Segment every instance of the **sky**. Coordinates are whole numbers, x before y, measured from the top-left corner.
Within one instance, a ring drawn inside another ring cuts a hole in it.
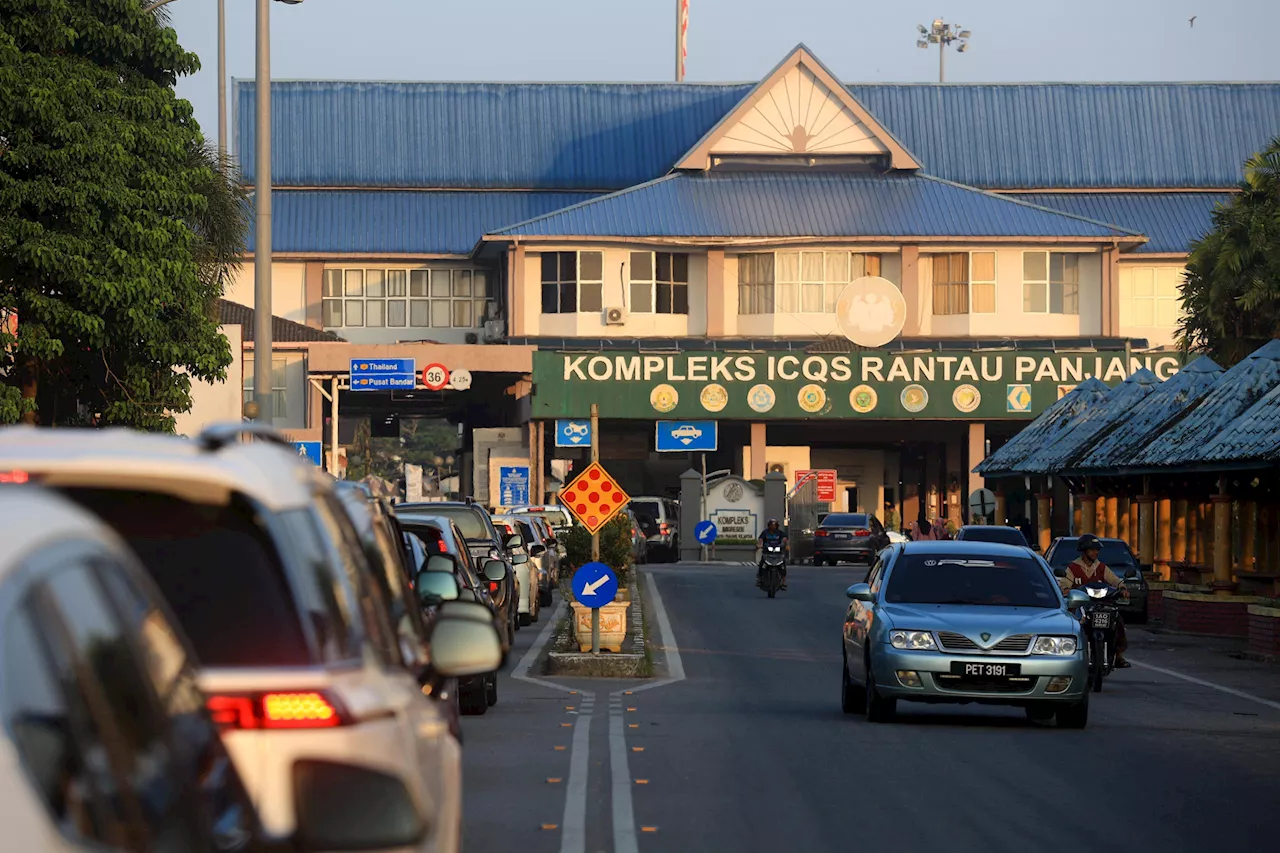
[[[973,31],[966,53],[947,52],[947,82],[1280,80],[1280,54],[1266,30],[1274,30],[1274,0],[954,0],[924,3],[913,0],[691,0],[687,82],[757,81],[796,45],[804,42],[839,78],[851,82],[925,82],[938,80],[938,47],[916,48],[916,27],[939,16]],[[306,0],[298,6],[272,2],[272,78],[279,79],[539,81],[665,81],[674,79],[676,0]],[[206,136],[217,136],[216,0],[175,0],[168,7],[181,43],[200,57],[204,69],[178,83],[178,93],[192,102]],[[255,0],[227,0],[228,78],[254,76]]]

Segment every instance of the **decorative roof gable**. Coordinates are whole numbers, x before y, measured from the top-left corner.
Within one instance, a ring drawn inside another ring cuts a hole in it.
[[[803,45],[799,46],[750,92],[678,162],[676,169],[707,170],[716,155],[778,156],[887,155],[893,169],[920,169],[920,164]]]

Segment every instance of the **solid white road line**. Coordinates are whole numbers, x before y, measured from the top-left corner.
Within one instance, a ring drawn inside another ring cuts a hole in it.
[[[550,641],[556,626],[559,622],[566,608],[566,603],[562,599],[556,605],[547,623],[543,628],[534,642],[514,668],[511,673],[512,678],[563,692],[575,692],[572,688],[533,676],[527,675],[530,669],[540,656],[543,650]]]
[[[686,676],[678,646],[667,611],[666,612],[654,575],[644,571],[641,576],[645,579],[648,591],[648,601],[653,607],[663,643],[668,672],[667,678],[632,688],[633,693],[647,690],[684,680]]]
[[[1188,675],[1169,669],[1145,663],[1129,658],[1130,663],[1134,666],[1158,672],[1176,678],[1241,698],[1275,709],[1280,711],[1280,703],[1256,696],[1240,690]]]
[[[631,790],[632,783],[627,754],[628,750],[625,737],[624,714],[621,694],[615,693],[610,697],[609,718],[610,763],[612,778],[611,792],[612,810],[612,822],[614,842],[613,853],[638,853],[637,841]]]
[[[583,696],[579,704],[579,715],[575,723],[570,766],[564,811],[561,826],[561,853],[585,853],[586,841],[586,806],[588,783],[589,761],[590,726],[594,710],[594,696]]]

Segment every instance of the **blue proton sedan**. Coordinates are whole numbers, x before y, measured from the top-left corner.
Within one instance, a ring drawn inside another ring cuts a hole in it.
[[[1083,728],[1087,724],[1089,696],[1087,650],[1080,624],[1070,611],[1079,601],[1065,602],[1048,564],[1026,548],[986,542],[922,541],[894,545],[882,552],[865,582],[851,586],[843,634],[842,706],[846,713],[864,713],[872,723],[892,720],[898,700],[935,703],[984,703],[1025,707],[1029,719],[1044,721],[1054,717],[1061,728]]]

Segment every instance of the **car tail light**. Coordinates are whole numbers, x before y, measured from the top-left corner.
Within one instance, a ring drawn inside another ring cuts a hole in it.
[[[0,471],[0,483],[15,484],[24,484],[29,482],[30,476],[27,471],[19,470],[12,470],[10,471]]]
[[[855,530],[853,535],[861,537],[870,535],[870,529],[860,528]]]
[[[496,593],[499,587],[499,583],[495,581],[489,581],[489,589],[490,593]]]
[[[666,523],[661,523],[659,529],[660,534],[665,535],[670,534],[670,525]]]
[[[446,543],[442,540],[437,540],[436,543],[438,547],[439,552],[443,554],[447,554],[447,548]]]
[[[206,705],[215,723],[222,729],[306,729],[336,727],[347,724],[348,720],[335,702],[323,692],[310,691],[231,694],[209,696]]]
[[[829,534],[827,530],[820,528],[815,531],[815,537],[821,538],[823,537],[827,537]]]

